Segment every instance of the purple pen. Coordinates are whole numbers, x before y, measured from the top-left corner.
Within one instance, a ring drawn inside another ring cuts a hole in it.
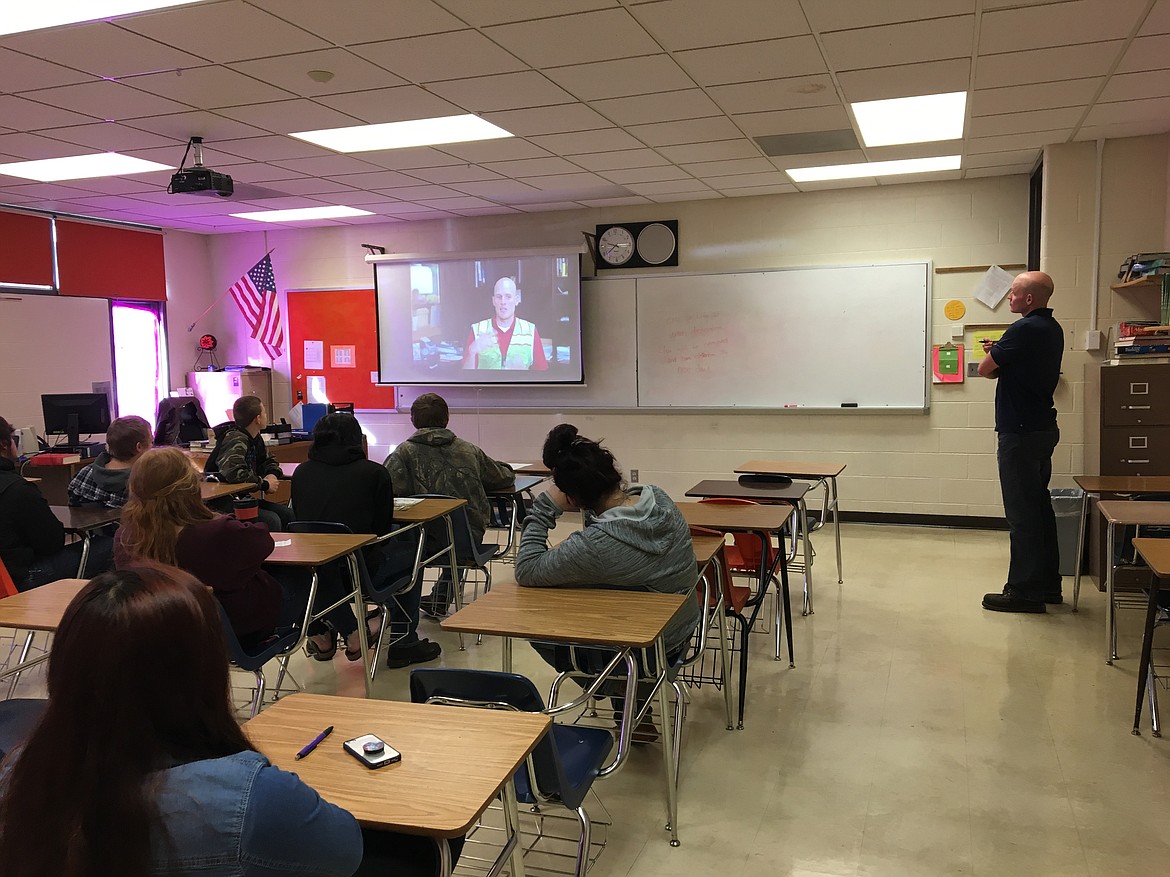
[[[295,760],[299,760],[311,754],[317,746],[333,732],[335,726],[329,726],[318,735],[296,754]]]

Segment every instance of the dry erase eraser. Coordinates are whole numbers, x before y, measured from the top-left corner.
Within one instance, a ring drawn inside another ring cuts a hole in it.
[[[857,408],[859,403],[854,402],[845,402],[841,403],[841,408]]]

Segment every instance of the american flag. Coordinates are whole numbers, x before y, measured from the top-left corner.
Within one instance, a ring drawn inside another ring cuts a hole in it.
[[[251,337],[259,340],[267,355],[274,359],[281,355],[284,342],[284,335],[281,323],[275,280],[270,256],[266,256],[230,287],[229,291],[251,329]]]

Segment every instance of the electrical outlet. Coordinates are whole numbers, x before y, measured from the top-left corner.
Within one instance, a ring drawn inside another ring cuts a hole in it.
[[[631,484],[635,484],[639,483],[639,469],[629,469],[629,481]]]
[[[980,363],[977,361],[969,361],[967,364],[967,371],[966,373],[967,377],[980,377],[978,369]]]

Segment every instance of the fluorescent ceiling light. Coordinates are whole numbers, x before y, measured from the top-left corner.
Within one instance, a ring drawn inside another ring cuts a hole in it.
[[[816,167],[786,169],[786,172],[795,183],[860,178],[954,170],[961,168],[961,155],[948,156]]]
[[[865,146],[870,147],[960,139],[963,135],[966,99],[966,91],[922,96],[851,103]]]
[[[127,175],[166,170],[173,170],[172,166],[111,152],[96,154],[0,164],[0,174],[45,182]]]
[[[0,20],[0,35],[23,32],[64,25],[101,20],[192,3],[199,0],[50,0],[50,2],[6,2]]]
[[[318,219],[339,218],[372,215],[372,212],[345,206],[323,206],[321,207],[265,211],[229,214],[233,217],[263,222],[287,222]]]
[[[291,136],[343,153],[382,150],[513,137],[511,133],[475,115],[462,115],[292,133]]]

